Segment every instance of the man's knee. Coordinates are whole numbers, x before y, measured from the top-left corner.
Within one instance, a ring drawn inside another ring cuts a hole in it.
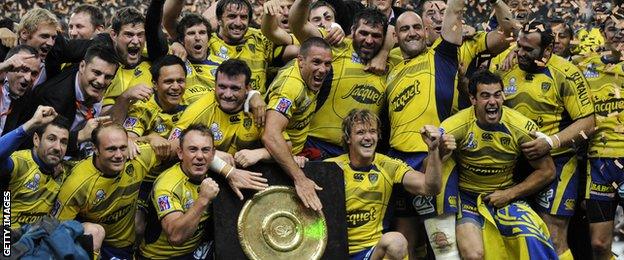
[[[403,259],[407,254],[407,247],[408,243],[406,238],[402,234],[398,232],[388,232],[382,236],[380,243],[379,241],[380,246],[385,250],[386,256],[392,259]]]
[[[598,237],[596,238],[592,238],[591,241],[592,250],[603,253],[609,252],[611,251],[612,241],[611,243],[611,238],[602,237]]]
[[[91,235],[93,239],[93,244],[94,250],[99,250],[105,237],[105,229],[100,225],[86,222],[82,224],[84,230],[84,234],[89,235]]]
[[[460,254],[461,254],[462,259],[469,260],[480,260],[484,258],[484,254],[483,249],[479,249],[475,248],[476,249],[465,250],[461,250]]]

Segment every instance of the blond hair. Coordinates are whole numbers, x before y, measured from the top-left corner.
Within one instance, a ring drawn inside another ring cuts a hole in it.
[[[51,25],[55,26],[56,28],[60,28],[60,23],[55,15],[49,11],[45,9],[39,8],[35,8],[28,11],[22,18],[20,22],[17,27],[17,32],[20,32],[24,30],[29,33],[35,32],[40,24],[44,24]]]

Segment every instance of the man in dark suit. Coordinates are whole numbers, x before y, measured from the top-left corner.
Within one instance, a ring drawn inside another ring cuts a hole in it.
[[[81,143],[90,139],[91,132],[97,125],[96,117],[100,116],[101,110],[101,102],[105,91],[109,87],[119,65],[119,60],[112,46],[104,44],[95,44],[88,49],[84,58],[77,68],[66,70],[55,77],[48,80],[34,90],[33,109],[40,105],[53,107],[58,114],[63,116],[71,122],[70,134],[68,148],[68,154],[75,154]],[[32,112],[21,118],[29,118]]]

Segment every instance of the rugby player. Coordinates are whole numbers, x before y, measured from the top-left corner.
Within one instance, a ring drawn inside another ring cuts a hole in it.
[[[593,115],[594,111],[589,86],[581,71],[572,64],[561,57],[553,54],[554,35],[549,25],[536,20],[524,25],[518,39],[517,63],[508,71],[499,71],[504,83],[505,105],[520,112],[536,123],[539,129],[533,135],[540,138],[524,143],[521,147],[529,160],[551,154],[555,162],[557,179],[537,195],[534,206],[547,225],[560,258],[570,259],[571,255],[567,243],[567,230],[569,219],[574,213],[578,190],[577,159],[573,149],[574,143],[578,144],[588,138],[594,131],[595,120]]]
[[[441,163],[439,146],[448,145],[446,152],[451,152],[455,144],[453,139],[442,141],[441,133],[436,127],[429,125],[422,127],[420,131],[422,138],[427,145],[430,156],[424,174],[413,169],[403,162],[375,152],[380,135],[380,120],[375,114],[367,110],[353,109],[343,121],[343,144],[347,150],[346,154],[325,160],[336,163],[342,168],[344,175],[349,249],[350,259],[404,259],[408,256],[407,241],[400,232],[388,232],[383,234],[386,212],[393,189],[393,184],[402,184],[411,194],[434,195],[439,192],[441,185]],[[371,215],[365,218],[359,217],[363,214]]]
[[[328,75],[331,67],[332,58],[331,47],[322,38],[312,37],[302,43],[298,57],[295,61],[281,70],[271,85],[265,130],[262,136],[262,141],[272,157],[293,180],[298,195],[306,207],[319,211],[323,208],[315,190],[321,190],[313,181],[306,177],[299,164],[295,161],[293,156],[301,152],[308,133],[309,123],[311,118],[315,112],[317,95],[321,89],[323,82]],[[293,147],[290,148],[283,135],[283,131],[287,134]]]
[[[51,107],[39,106],[32,118],[18,128],[0,137],[0,143],[4,144],[0,148],[0,179],[7,182],[8,188],[11,192],[11,228],[15,229],[25,224],[33,224],[50,213],[55,199],[61,188],[62,184],[68,175],[66,167],[62,162],[69,142],[69,124],[65,118],[57,116],[57,112]],[[92,235],[93,241],[93,248],[95,256],[99,255],[101,245],[104,238],[104,229],[101,225],[83,222],[84,234]],[[29,138],[31,134],[34,145],[32,149],[16,151],[21,143]]]
[[[470,79],[469,86],[473,106],[461,111],[442,122],[441,127],[447,135],[453,135],[458,147],[453,154],[459,173],[459,205],[461,210],[457,218],[456,237],[462,259],[483,259],[484,255],[500,259],[504,258],[517,259],[557,259],[557,254],[553,245],[549,238],[548,230],[541,219],[522,198],[538,192],[555,178],[555,168],[552,158],[547,154],[535,157],[523,151],[522,145],[533,141],[532,132],[538,130],[538,126],[519,112],[504,106],[503,84],[500,77],[487,71],[479,71]],[[530,165],[535,169],[522,182],[514,182],[513,176],[518,160],[521,156],[526,156]],[[498,245],[496,237],[502,237]]]
[[[206,259],[211,246],[212,241],[206,241],[204,232],[210,223],[208,220],[211,214],[208,208],[220,190],[217,183],[208,176],[209,165],[215,154],[211,130],[204,125],[192,124],[180,134],[181,147],[176,154],[181,161],[159,175],[154,185],[154,190],[150,198],[151,204],[148,226],[145,240],[140,244],[140,259]]]

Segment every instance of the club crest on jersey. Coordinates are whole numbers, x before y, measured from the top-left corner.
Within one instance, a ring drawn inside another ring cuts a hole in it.
[[[252,119],[250,118],[245,118],[243,121],[243,125],[246,130],[247,128],[247,130],[251,128],[252,124]]]
[[[185,203],[184,208],[188,210],[192,205],[193,205],[194,201],[192,198],[190,199]]]
[[[547,82],[543,82],[541,85],[541,89],[543,92],[547,92],[550,88],[551,87],[551,83]]]
[[[516,93],[517,89],[516,81],[515,77],[513,77],[509,79],[509,82],[507,86],[505,86],[504,93],[507,94],[512,94]]]
[[[154,130],[155,130],[156,133],[162,133],[166,131],[166,126],[161,122],[157,122],[157,123]]]
[[[160,211],[165,211],[171,209],[171,206],[169,201],[169,197],[166,195],[162,195],[157,198],[157,203]]]
[[[214,122],[213,122],[210,127],[210,129],[213,135],[215,141],[221,141],[223,138],[223,134],[220,130],[220,128],[218,124]]]
[[[468,150],[475,149],[477,146],[477,142],[474,137],[474,133],[472,132],[471,131],[468,135],[467,140],[465,144],[462,148],[462,150]]]
[[[286,114],[289,108],[291,107],[292,103],[289,99],[285,98],[280,98],[276,108],[277,111],[281,113]]]
[[[378,174],[376,173],[369,173],[368,176],[368,178],[371,183],[375,183],[378,179]]]
[[[96,197],[93,203],[94,204],[96,204],[102,201],[106,196],[106,194],[104,190],[103,189],[99,189],[96,193],[95,195]]]
[[[124,122],[123,127],[127,129],[129,128],[133,128],[136,124],[138,121],[138,119],[134,117],[128,117]]]
[[[351,58],[352,62],[362,64],[364,64],[363,60],[362,60],[356,52],[353,52]]]
[[[211,70],[210,69],[210,73],[214,78],[216,75],[217,69],[216,68]]]
[[[33,177],[33,179],[27,183],[26,183],[25,187],[28,189],[35,191],[39,188],[40,178],[41,178],[39,174],[37,172]]]
[[[130,163],[126,168],[125,172],[129,175],[132,176],[134,173],[134,168],[133,164]]]
[[[216,53],[217,56],[221,58],[226,59],[226,60],[230,58],[228,54],[228,51],[226,47],[225,46],[221,46],[219,50],[220,51]]]

